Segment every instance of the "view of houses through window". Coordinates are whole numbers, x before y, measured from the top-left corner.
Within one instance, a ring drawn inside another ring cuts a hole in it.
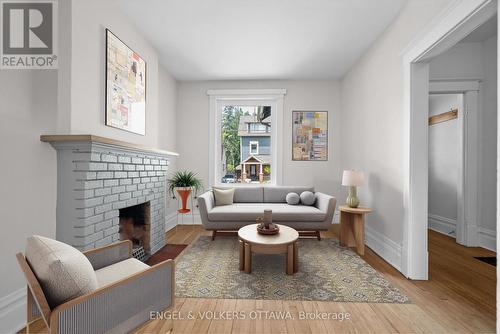
[[[227,105],[223,107],[221,123],[221,153],[222,183],[269,183],[271,179],[271,106],[247,106]]]

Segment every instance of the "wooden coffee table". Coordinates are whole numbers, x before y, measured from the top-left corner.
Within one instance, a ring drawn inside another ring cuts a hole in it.
[[[257,224],[252,224],[240,228],[238,232],[239,242],[239,269],[247,273],[251,273],[251,269],[252,253],[271,254],[287,254],[286,265],[286,274],[291,275],[298,271],[298,249],[297,242],[299,235],[297,231],[292,228],[282,225],[278,225],[280,229],[279,233],[275,235],[262,235],[257,232]]]

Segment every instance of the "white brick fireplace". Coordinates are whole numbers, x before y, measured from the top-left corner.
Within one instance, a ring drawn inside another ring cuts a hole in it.
[[[83,250],[103,246],[119,240],[120,209],[146,203],[148,221],[146,242],[151,243],[144,247],[148,253],[153,254],[165,245],[165,212],[166,198],[165,175],[169,164],[168,159],[178,154],[171,152],[146,148],[127,143],[90,135],[57,135],[53,136],[42,136],[40,140],[48,142],[57,150],[57,213],[56,238]]]

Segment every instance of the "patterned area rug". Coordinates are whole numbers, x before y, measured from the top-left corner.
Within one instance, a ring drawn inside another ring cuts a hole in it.
[[[271,255],[253,254],[251,275],[238,270],[239,257],[238,240],[234,237],[217,237],[213,242],[209,236],[201,236],[180,255],[176,262],[176,296],[181,297],[246,299],[303,300],[346,302],[393,303],[410,303],[409,299],[355,253],[349,249],[340,246],[337,239],[330,238],[319,241],[315,239],[299,239],[299,270],[296,274],[289,276],[285,274],[285,255]]]

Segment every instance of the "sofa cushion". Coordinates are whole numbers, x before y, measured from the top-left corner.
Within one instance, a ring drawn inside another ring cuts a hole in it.
[[[235,187],[234,203],[262,203],[263,201],[263,188],[259,186],[243,186],[241,187]]]
[[[44,292],[51,309],[64,302],[75,298],[95,290],[98,286],[96,275],[91,264],[85,255],[75,248],[64,243],[48,238],[36,235],[28,238],[26,249],[26,258],[38,280]]]
[[[271,186],[269,187],[263,187],[264,195],[263,202],[268,203],[286,203],[286,195],[291,192],[294,192],[299,194],[305,191],[310,191],[315,192],[313,187],[289,186]]]
[[[325,218],[325,214],[315,207],[311,206],[295,205],[289,205],[285,203],[267,203],[264,205],[260,203],[234,203],[236,204],[224,206],[215,207],[207,213],[210,221],[255,221],[258,217],[262,217],[264,209],[272,209],[272,218],[274,222],[287,221],[323,221]]]
[[[146,269],[151,268],[148,265],[134,258],[131,258],[118,262],[106,267],[101,268],[95,272],[97,278],[98,286],[101,287],[108,285],[142,271]]]
[[[234,189],[234,193],[233,202],[236,203],[263,203],[263,187],[259,186],[241,186],[239,187],[215,187],[218,189]]]
[[[234,188],[224,189],[226,188],[213,188],[213,192],[215,200],[215,204],[216,206],[229,205],[233,204],[234,190]]]

